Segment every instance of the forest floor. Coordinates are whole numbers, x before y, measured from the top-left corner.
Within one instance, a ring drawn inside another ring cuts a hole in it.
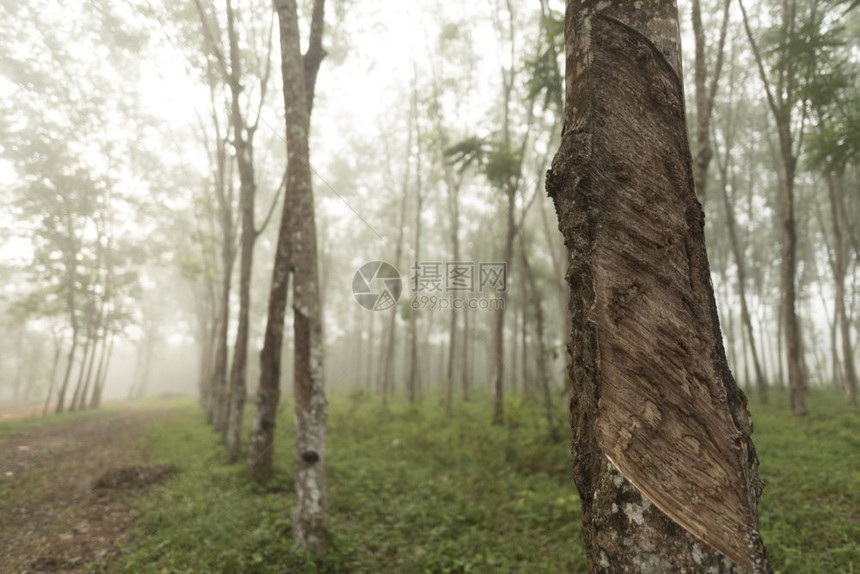
[[[141,409],[113,407],[105,415],[83,414],[42,427],[27,427],[25,422],[0,424],[0,472],[14,464],[12,482],[0,482],[0,517],[13,516],[16,524],[0,526],[0,572],[69,571],[98,572],[245,572],[586,572],[579,530],[580,506],[571,477],[568,441],[551,441],[537,405],[509,399],[504,427],[491,427],[488,397],[458,404],[448,417],[435,399],[417,407],[397,402],[384,409],[377,399],[358,393],[333,400],[330,408],[327,458],[330,531],[327,556],[319,562],[292,549],[290,511],[293,496],[291,404],[284,405],[278,422],[275,478],[265,487],[248,482],[242,465],[228,465],[221,442],[190,399]],[[811,415],[797,420],[787,412],[787,398],[775,392],[770,405],[751,404],[765,490],[759,509],[762,534],[778,573],[860,572],[860,414],[844,405],[842,397],[817,391],[810,398]],[[109,489],[93,485],[111,469],[145,466],[163,483],[143,487],[124,473],[109,475]]]
[[[0,424],[0,572],[72,572],[87,568],[92,564],[105,564],[109,553],[128,533],[138,513],[135,501],[148,490],[149,483],[157,482],[169,467],[144,467],[149,458],[147,444],[141,440],[142,430],[166,415],[165,408],[151,401],[146,404],[35,419],[23,419]]]

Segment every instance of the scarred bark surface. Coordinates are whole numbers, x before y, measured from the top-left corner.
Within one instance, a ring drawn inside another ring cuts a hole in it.
[[[566,24],[567,94],[562,142],[546,181],[570,255],[571,372],[574,388],[571,406],[574,474],[583,504],[583,530],[590,569],[595,572],[765,572],[770,570],[757,529],[756,502],[761,490],[745,397],[736,386],[725,359],[705,249],[702,211],[694,191],[691,159],[685,124],[677,8],[673,0],[616,1],[568,0]]]

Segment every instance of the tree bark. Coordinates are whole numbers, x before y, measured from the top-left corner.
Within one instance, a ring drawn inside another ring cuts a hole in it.
[[[247,390],[247,366],[251,293],[251,279],[253,266],[254,248],[259,232],[255,225],[255,204],[257,189],[254,164],[254,139],[259,119],[259,110],[254,124],[248,125],[240,104],[242,72],[241,58],[236,27],[236,19],[231,1],[227,0],[227,27],[229,46],[230,72],[226,79],[231,93],[231,122],[234,135],[233,140],[240,179],[239,209],[241,216],[241,227],[240,246],[241,251],[239,293],[240,304],[235,343],[228,390],[228,417],[225,433],[225,440],[230,461],[235,462],[239,457]],[[267,52],[265,71],[260,78],[260,109],[264,101],[268,82],[270,53]]]
[[[255,416],[250,433],[247,464],[251,477],[259,481],[270,479],[273,469],[274,432],[279,404],[282,355],[284,340],[284,321],[291,274],[291,231],[293,207],[288,201],[289,193],[285,192],[272,275],[263,348],[260,357],[260,372],[255,401]],[[316,77],[325,52],[321,46],[324,23],[324,0],[314,0],[309,46],[303,58],[302,70],[304,81],[302,88],[306,95],[305,106],[307,118],[304,139],[308,139]],[[288,144],[287,191],[292,177],[294,187],[299,180],[295,177],[310,179],[309,153],[305,154],[303,164],[300,156],[291,152]],[[295,9],[295,2],[275,1],[275,8],[280,17],[281,11]],[[284,29],[281,21],[282,73],[284,70]],[[297,177],[291,170],[291,165],[301,172]],[[287,80],[284,76],[285,102]],[[288,40],[298,42],[296,30],[296,38]],[[287,121],[287,134],[291,132]]]
[[[304,64],[300,50],[296,0],[276,0],[275,5],[280,23],[282,68],[288,155],[288,182],[285,203],[290,205],[290,260],[293,272],[293,299],[295,347],[294,381],[296,442],[296,502],[293,514],[293,526],[296,542],[300,547],[318,551],[323,550],[326,519],[325,480],[325,458],[326,402],[324,394],[322,320],[319,290],[314,202],[309,161],[309,134],[310,122],[305,85]]]
[[[575,386],[571,404],[574,472],[583,507],[583,530],[590,569],[594,572],[678,572],[729,571],[765,572],[770,570],[757,527],[756,505],[761,489],[745,396],[736,386],[725,359],[704,240],[703,214],[694,192],[692,160],[686,135],[677,6],[673,0],[646,0],[637,4],[568,0],[566,23],[566,105],[562,142],[547,178],[547,190],[553,199],[571,261],[567,276],[571,287],[572,347],[571,375]]]
[[[850,260],[846,230],[848,226],[842,196],[838,189],[838,181],[834,175],[828,175],[827,180],[827,185],[833,220],[834,240],[834,249],[835,253],[833,265],[835,288],[835,314],[838,318],[842,350],[842,361],[844,374],[846,398],[849,405],[857,405],[857,378],[851,341],[850,322],[845,303],[845,278]]]
[[[293,516],[294,539],[299,547],[318,552],[323,551],[326,522],[325,468],[326,399],[324,393],[322,319],[319,288],[317,251],[309,149],[310,114],[316,75],[324,53],[320,45],[323,25],[323,0],[315,0],[309,50],[303,58],[300,49],[297,6],[295,0],[275,0],[279,23],[283,88],[287,142],[287,185],[270,297],[269,315],[261,361],[261,375],[257,401],[257,413],[249,449],[249,466],[253,476],[263,477],[271,473],[271,445],[279,394],[280,358],[286,290],[290,268],[293,276],[294,333],[295,341],[294,381],[296,442],[295,472],[296,500]],[[269,459],[268,467],[257,465],[254,457],[263,454]]]

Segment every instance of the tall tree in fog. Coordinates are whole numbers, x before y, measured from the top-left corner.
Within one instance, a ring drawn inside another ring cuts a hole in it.
[[[422,219],[424,215],[424,207],[425,197],[422,167],[422,156],[423,152],[422,139],[422,133],[418,118],[417,95],[417,72],[413,81],[410,113],[413,117],[416,145],[416,170],[414,186],[415,205],[413,233],[413,257],[416,262],[420,262],[422,254]],[[417,309],[410,308],[408,322],[408,351],[407,363],[409,367],[405,382],[407,399],[410,403],[414,403],[420,398],[421,368],[419,364],[418,318],[419,314]],[[420,282],[420,277],[415,277]]]
[[[826,175],[826,183],[831,211],[834,240],[834,256],[831,265],[834,277],[835,287],[835,316],[838,320],[842,352],[842,362],[844,373],[846,397],[849,405],[857,405],[857,376],[855,364],[855,354],[851,339],[851,321],[847,310],[845,282],[852,256],[849,250],[849,228],[844,199],[844,192],[845,182],[843,176],[831,173]]]
[[[801,88],[806,70],[799,69],[791,59],[796,56],[790,48],[798,26],[798,1],[794,0],[783,1],[779,15],[779,28],[777,44],[772,52],[776,60],[769,72],[758,42],[754,36],[743,1],[739,0],[745,30],[751,46],[761,80],[764,85],[768,105],[776,126],[781,164],[780,192],[782,216],[782,272],[783,318],[792,413],[803,416],[808,412],[805,399],[807,385],[803,362],[803,346],[797,308],[797,231],[795,219],[795,181],[807,115],[807,102]]]
[[[594,0],[568,0],[566,18],[566,97],[562,143],[546,179],[570,256],[572,378],[575,386],[570,406],[574,433],[573,466],[583,506],[582,526],[590,569],[622,572],[727,570],[723,557],[747,572],[764,572],[770,569],[757,528],[756,503],[761,488],[746,403],[726,364],[704,242],[703,213],[694,191],[692,161],[686,135],[678,12],[674,0],[649,0],[639,3],[607,3]]]
[[[195,0],[204,35],[222,78],[230,93],[230,121],[232,132],[231,142],[234,148],[239,178],[239,205],[241,232],[239,241],[241,253],[239,283],[239,299],[240,303],[232,365],[215,420],[224,433],[230,459],[238,459],[246,392],[246,376],[251,297],[251,280],[255,242],[260,233],[255,224],[255,201],[257,193],[254,159],[254,140],[260,120],[260,112],[266,96],[270,66],[271,24],[262,51],[265,55],[258,63],[260,69],[253,72],[258,79],[256,112],[243,109],[243,90],[247,95],[251,90],[250,79],[243,69],[243,58],[239,35],[238,17],[231,0],[226,1],[226,23],[227,49],[224,50],[210,23],[210,18],[199,0]],[[216,18],[214,28],[219,30]]]
[[[404,159],[404,167],[399,204],[398,229],[393,265],[399,270],[403,252],[405,237],[406,220],[408,208],[411,168],[412,151],[415,126],[415,110],[410,106],[410,114],[408,119],[407,138]],[[387,405],[388,400],[394,389],[394,358],[396,346],[397,315],[400,309],[396,306],[388,313],[386,333],[386,343],[383,352],[382,379],[382,386],[383,404]],[[387,163],[391,163],[390,157]]]
[[[222,428],[223,418],[226,413],[225,404],[229,347],[228,340],[230,313],[230,297],[236,252],[236,244],[235,240],[236,224],[234,212],[234,186],[232,180],[233,161],[228,152],[227,146],[231,133],[230,124],[222,121],[218,103],[218,86],[213,82],[209,82],[210,102],[211,135],[207,129],[203,132],[213,176],[212,186],[216,200],[220,247],[219,275],[220,279],[216,295],[217,299],[212,356],[209,375],[206,379],[203,403],[207,413],[208,420],[217,428]]]
[[[741,309],[742,333],[749,342],[750,352],[754,369],[759,400],[763,403],[767,403],[768,397],[767,386],[756,344],[746,288],[747,277],[745,256],[738,233],[733,198],[738,186],[732,154],[736,129],[734,109],[735,104],[733,100],[735,76],[734,58],[732,58],[732,73],[725,113],[723,138],[724,151],[716,154],[720,188],[726,219],[725,223],[728,233],[731,250],[735,260],[737,277],[736,281],[738,297]],[[702,177],[708,176],[706,171]]]
[[[324,473],[325,469],[325,400],[323,384],[322,327],[317,265],[316,236],[309,150],[310,120],[317,74],[323,57],[324,0],[314,0],[308,49],[303,56],[300,51],[297,8],[295,0],[276,0],[275,5],[279,22],[282,73],[288,154],[286,192],[278,237],[269,298],[268,315],[260,366],[260,379],[257,391],[255,416],[249,441],[248,464],[252,477],[263,479],[271,475],[274,434],[280,390],[281,353],[287,293],[291,274],[293,278],[294,331],[295,339],[294,382],[296,437],[296,483],[297,498],[293,524],[297,541],[305,548],[322,549],[326,517]]]
[[[856,354],[851,338],[851,312],[846,299],[846,279],[851,276],[852,260],[856,270],[860,255],[856,238],[853,234],[857,219],[850,216],[850,199],[853,195],[857,206],[857,193],[852,191],[850,168],[860,157],[860,130],[856,129],[860,113],[855,71],[851,60],[852,44],[842,42],[840,35],[842,31],[838,24],[828,28],[823,25],[823,15],[821,22],[816,22],[806,42],[816,48],[805,53],[805,62],[811,69],[812,80],[808,92],[816,125],[810,144],[810,165],[824,178],[830,210],[818,210],[819,215],[829,211],[832,233],[832,247],[827,254],[834,281],[834,316],[832,328],[832,354],[834,358],[834,378],[838,372],[836,336],[837,330],[841,341],[841,359],[847,402],[852,405],[857,405],[857,374],[855,362]],[[836,10],[845,9],[843,4],[837,4]],[[848,10],[858,7],[855,2]]]
[[[293,301],[295,345],[294,377],[295,465],[296,500],[293,516],[293,530],[296,541],[300,547],[316,551],[323,550],[327,515],[325,491],[326,401],[324,390],[322,316],[319,280],[316,233],[309,150],[310,115],[316,76],[323,54],[321,47],[324,0],[314,0],[309,51],[303,56],[300,50],[298,12],[295,0],[277,0],[275,6],[279,21],[288,156],[285,204],[288,208],[289,262],[293,277]],[[281,263],[280,240],[275,265]],[[277,280],[273,277],[273,291]]]

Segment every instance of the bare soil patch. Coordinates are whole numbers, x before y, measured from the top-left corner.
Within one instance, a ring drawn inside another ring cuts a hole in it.
[[[169,465],[148,466],[148,446],[141,436],[142,429],[164,415],[164,411],[136,411],[130,410],[31,429],[0,439],[0,573],[79,572],[87,565],[106,564],[110,552],[129,531],[137,516],[134,502],[154,485],[166,479],[177,470]]]

